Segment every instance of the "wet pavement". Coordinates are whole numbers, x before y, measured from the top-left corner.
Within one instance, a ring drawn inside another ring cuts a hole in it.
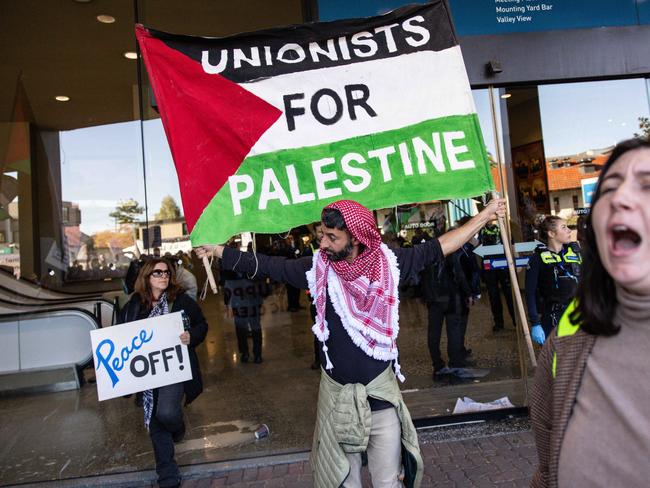
[[[180,465],[192,467],[207,463],[249,463],[250,458],[284,455],[304,456],[310,445],[314,422],[319,373],[309,368],[313,358],[313,343],[308,310],[287,313],[281,286],[265,303],[263,364],[239,363],[232,320],[224,318],[222,295],[212,296],[202,305],[210,326],[207,340],[198,349],[205,387],[204,393],[185,410],[187,426],[186,440],[178,445],[176,458]],[[0,398],[0,485],[144,471],[153,468],[152,448],[142,422],[142,409],[135,406],[132,398],[120,398],[98,403],[95,385],[86,383],[81,390]],[[399,344],[406,383],[402,385],[405,399],[415,418],[450,413],[457,396],[480,396],[481,402],[507,395],[517,406],[523,403],[516,335],[509,321],[504,331],[493,333],[486,297],[471,312],[466,345],[472,349],[475,367],[489,369],[489,374],[481,379],[460,380],[452,377],[433,379],[426,343],[426,308],[416,299],[403,298],[400,308],[401,324]],[[256,442],[253,432],[262,423],[269,425],[272,436]],[[92,378],[92,368],[84,372]],[[446,346],[443,333],[443,357]]]
[[[419,437],[424,463],[423,487],[456,487],[461,488],[504,487],[528,487],[537,462],[533,437],[526,419],[507,420],[442,428],[419,430]],[[182,488],[204,488],[228,486],[235,488],[305,488],[314,486],[307,453],[298,453],[293,455],[274,456],[227,463],[211,463],[182,468],[183,478]],[[155,486],[155,474],[152,470],[136,473],[61,481],[48,482],[41,484],[20,486],[49,488],[70,487],[78,488],[96,486],[118,488]],[[364,487],[372,487],[368,471],[363,469]]]

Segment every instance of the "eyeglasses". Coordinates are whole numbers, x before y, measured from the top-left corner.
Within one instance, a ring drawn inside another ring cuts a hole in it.
[[[150,275],[151,276],[156,278],[169,277],[171,276],[171,271],[167,270],[161,270],[157,269],[153,271],[152,271]]]

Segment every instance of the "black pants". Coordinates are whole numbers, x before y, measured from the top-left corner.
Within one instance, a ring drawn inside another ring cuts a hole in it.
[[[294,287],[288,284],[286,286],[288,307],[289,311],[297,311],[300,307],[300,289]]]
[[[235,317],[234,321],[235,323],[237,340],[239,353],[244,356],[249,356],[248,338],[249,330],[252,336],[253,346],[253,352],[254,358],[261,358],[262,354],[262,330],[259,316],[253,316],[249,317]]]
[[[159,486],[162,488],[175,486],[180,483],[180,473],[174,457],[174,448],[173,435],[184,429],[182,402],[184,391],[183,382],[158,388],[154,391],[155,401],[153,412],[149,427],[149,434],[153,447]]]
[[[541,324],[547,338],[548,338],[553,330],[558,324],[562,316],[568,305],[568,303],[564,304],[556,303],[548,305],[543,308]]]
[[[462,296],[452,296],[448,301],[428,302],[428,346],[434,370],[441,369],[445,364],[441,356],[440,345],[443,321],[446,323],[447,341],[447,351],[449,359],[449,367],[464,367],[463,341],[463,314],[467,315],[465,311],[466,308]]]
[[[460,341],[461,345],[461,350],[464,358],[466,356],[467,350],[465,342],[467,328],[469,316],[469,306],[464,302],[461,308],[460,325],[461,337]]]
[[[504,295],[510,316],[514,324],[515,319],[511,285],[507,269],[484,270],[482,276],[487,288],[490,304],[492,314],[495,328],[503,328],[504,324],[503,309],[501,299],[501,294]]]

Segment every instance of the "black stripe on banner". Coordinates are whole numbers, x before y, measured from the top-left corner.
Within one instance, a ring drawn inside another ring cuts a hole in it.
[[[405,6],[381,16],[330,22],[312,23],[239,34],[223,38],[210,38],[175,35],[148,29],[152,36],[161,40],[168,46],[181,52],[201,64],[205,72],[220,75],[234,82],[240,83],[285,74],[398,56],[404,54],[430,50],[438,51],[458,45],[445,0],[435,0],[427,4]]]

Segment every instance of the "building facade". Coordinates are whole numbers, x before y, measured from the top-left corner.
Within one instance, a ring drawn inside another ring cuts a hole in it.
[[[288,24],[377,15],[405,4],[399,0],[292,0],[235,2],[152,0],[67,0],[63,1],[5,0],[0,7],[0,163],[0,267],[8,273],[63,291],[86,293],[119,289],[131,259],[156,247],[171,254],[190,249],[173,162],[135,41],[134,24],[139,23],[167,32],[216,37]],[[449,0],[496,184],[508,199],[512,235],[517,242],[533,239],[535,217],[542,213],[558,214],[574,225],[577,210],[587,207],[592,184],[615,143],[638,134],[647,134],[650,106],[650,2],[640,0]],[[487,396],[480,392],[509,397],[517,407],[526,405],[525,384],[530,375],[524,347],[516,335],[493,337],[487,313],[472,322],[476,343],[491,344],[477,367],[489,370],[487,376],[461,384],[432,384],[428,355],[422,339],[426,334],[426,311],[417,300],[417,290],[411,290],[414,302],[404,304],[402,340],[417,359],[404,361],[414,372],[412,387],[426,395],[412,399],[416,418],[425,418],[451,414],[451,409],[426,405],[447,386],[451,396]],[[264,347],[272,348],[274,332],[282,336],[287,377],[305,368],[312,354],[307,311],[294,320],[288,313],[282,290],[278,286],[265,303],[264,327],[270,331]],[[480,201],[433,202],[376,211],[378,228],[410,241],[416,228],[432,233],[433,228],[474,213]],[[214,368],[207,378],[239,378],[236,347],[220,296],[202,304],[219,336],[206,345],[205,368]],[[292,243],[277,244],[282,236],[237,236],[237,246],[265,247],[282,254]],[[277,446],[262,449],[265,454],[308,447],[304,432]],[[223,406],[226,415],[237,419],[242,405],[232,402]],[[312,231],[310,226],[294,231],[293,242],[311,242],[299,237]],[[232,383],[237,396],[250,394],[247,383]],[[312,414],[288,410],[283,422]],[[248,414],[261,422],[264,416],[245,402]],[[257,455],[259,448],[240,450],[243,457]],[[305,328],[287,334],[279,325]],[[204,275],[196,261],[194,270],[201,283]],[[153,245],[157,231],[160,246]]]

